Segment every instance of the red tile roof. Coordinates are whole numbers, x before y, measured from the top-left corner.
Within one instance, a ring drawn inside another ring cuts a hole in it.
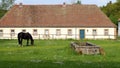
[[[12,7],[5,15],[0,21],[0,27],[116,27],[104,13],[95,5],[66,5],[64,8],[63,5],[22,5],[22,7],[18,6],[20,5],[16,5]]]

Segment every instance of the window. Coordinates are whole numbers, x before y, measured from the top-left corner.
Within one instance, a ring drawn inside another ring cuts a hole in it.
[[[60,29],[56,29],[56,36],[60,36],[61,34],[61,30]]]
[[[15,30],[13,28],[11,31],[11,36],[15,36]]]
[[[109,32],[108,29],[105,29],[104,31],[104,35],[107,36]]]
[[[49,30],[47,29],[45,29],[45,33],[43,34],[48,35],[49,35]]]
[[[34,37],[35,36],[38,35],[37,29],[34,29],[33,32]]]
[[[47,29],[45,29],[44,33],[43,38],[46,39],[50,38],[49,34],[49,30]]]
[[[25,28],[24,30],[23,28],[22,32],[26,32]]]
[[[95,29],[93,29],[93,34],[94,36],[97,35],[97,30]]]
[[[72,36],[72,30],[70,29],[68,29],[68,36]]]
[[[3,30],[0,30],[0,37],[4,36],[3,35]]]

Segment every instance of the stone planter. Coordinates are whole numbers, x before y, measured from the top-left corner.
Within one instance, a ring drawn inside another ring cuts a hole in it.
[[[71,42],[71,48],[77,52],[77,53],[82,54],[92,55],[95,54],[103,54],[104,56],[105,53],[103,49],[96,45],[88,42],[81,43]]]

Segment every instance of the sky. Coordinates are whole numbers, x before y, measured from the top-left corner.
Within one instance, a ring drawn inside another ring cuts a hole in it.
[[[77,0],[16,0],[16,2],[14,3],[19,4],[19,3],[28,4],[38,5],[45,4],[54,4],[52,5],[57,4],[63,4],[63,2],[67,2],[65,3],[68,4],[75,3],[73,2]],[[96,4],[97,6],[101,6],[105,5],[110,1],[114,2],[113,3],[117,1],[115,0],[81,0],[81,3],[84,4]]]

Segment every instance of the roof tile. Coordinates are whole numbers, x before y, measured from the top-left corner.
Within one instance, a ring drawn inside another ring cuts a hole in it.
[[[66,5],[66,7],[62,7],[62,5],[24,5],[21,7],[18,6],[20,5],[16,5],[12,7],[10,11],[8,11],[5,15],[0,21],[0,27],[116,27],[104,13],[95,5]]]

